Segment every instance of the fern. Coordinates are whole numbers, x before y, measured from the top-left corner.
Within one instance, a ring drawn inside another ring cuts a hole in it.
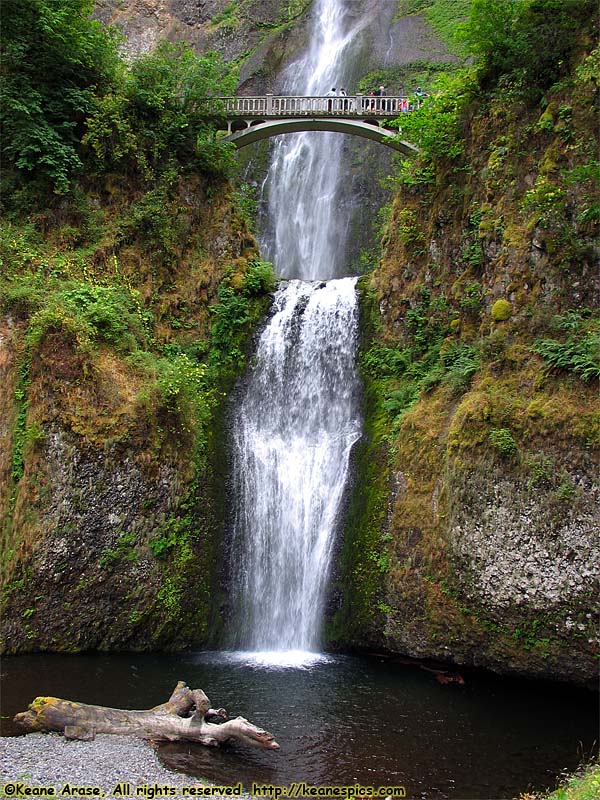
[[[534,342],[533,350],[541,356],[552,369],[568,371],[575,373],[585,382],[600,379],[600,332],[590,331],[581,338],[574,336],[570,336],[562,343],[553,339],[541,339]]]

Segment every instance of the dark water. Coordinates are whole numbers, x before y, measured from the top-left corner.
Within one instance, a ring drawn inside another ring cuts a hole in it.
[[[560,685],[502,678],[482,673],[466,676],[466,685],[438,685],[432,672],[375,658],[331,657],[304,668],[268,668],[216,653],[176,655],[130,655],[30,656],[6,657],[2,663],[2,733],[9,736],[17,732],[8,717],[26,708],[35,695],[51,695],[116,707],[145,708],[165,701],[180,678],[193,688],[204,688],[215,707],[226,706],[231,716],[239,714],[272,732],[282,748],[278,753],[255,750],[234,743],[219,750],[186,744],[163,744],[159,755],[167,765],[192,775],[229,783],[257,781],[282,785],[301,780],[317,785],[405,785],[408,797],[467,799],[510,798],[529,788],[542,789],[554,785],[558,774],[574,767],[594,750],[598,735],[598,703],[596,694]]]

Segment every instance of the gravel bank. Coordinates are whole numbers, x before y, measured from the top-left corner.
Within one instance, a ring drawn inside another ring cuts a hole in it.
[[[28,786],[56,786],[56,795],[61,796],[64,785],[68,783],[74,786],[98,786],[107,797],[124,796],[112,792],[118,783],[131,783],[131,796],[136,797],[136,787],[141,784],[176,787],[176,793],[145,792],[138,796],[147,797],[182,796],[182,786],[202,786],[198,779],[170,771],[161,765],[151,745],[140,739],[99,734],[92,742],[70,741],[58,734],[33,733],[24,736],[0,738],[0,784],[20,782]],[[4,792],[9,797],[12,790],[4,786]]]

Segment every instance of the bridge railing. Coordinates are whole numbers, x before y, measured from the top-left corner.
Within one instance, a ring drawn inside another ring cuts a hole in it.
[[[227,116],[253,117],[291,117],[320,115],[345,117],[352,116],[395,117],[419,107],[406,96],[369,96],[360,94],[345,97],[315,96],[280,96],[268,94],[264,96],[246,97],[233,97],[219,98],[224,105]]]

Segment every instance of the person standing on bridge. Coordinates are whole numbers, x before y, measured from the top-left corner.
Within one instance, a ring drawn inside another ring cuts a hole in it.
[[[383,84],[379,86],[378,95],[381,97],[386,97],[386,88]],[[384,112],[388,110],[387,105],[387,101],[382,99],[380,109]]]
[[[334,87],[327,93],[326,97],[331,98],[337,96],[337,92],[335,87]],[[330,99],[328,101],[328,111],[331,112],[333,108],[333,101]]]

